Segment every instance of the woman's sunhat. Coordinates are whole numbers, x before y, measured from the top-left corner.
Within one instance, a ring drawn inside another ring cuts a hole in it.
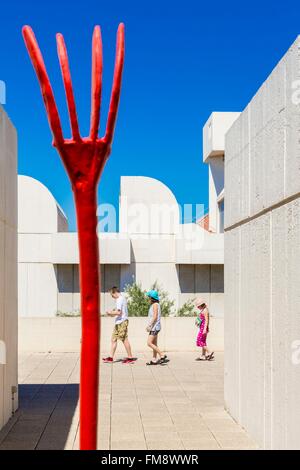
[[[199,297],[199,299],[198,297],[195,301],[195,305],[197,308],[201,306],[202,305],[206,305],[206,303],[204,299]]]
[[[155,290],[150,290],[145,294],[149,297],[155,300],[159,301],[159,295],[157,291]]]

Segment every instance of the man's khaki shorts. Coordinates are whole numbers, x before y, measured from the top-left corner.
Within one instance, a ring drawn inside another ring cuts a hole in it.
[[[113,341],[118,340],[124,342],[124,341],[128,336],[128,325],[129,321],[127,320],[126,320],[120,324],[116,324],[113,331],[112,338]]]

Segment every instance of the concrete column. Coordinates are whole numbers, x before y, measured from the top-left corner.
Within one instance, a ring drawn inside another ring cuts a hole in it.
[[[17,393],[12,394],[17,384],[17,262],[17,134],[11,122],[0,105],[0,339],[2,352],[6,353],[0,362],[0,428],[9,420],[18,405],[18,398]]]

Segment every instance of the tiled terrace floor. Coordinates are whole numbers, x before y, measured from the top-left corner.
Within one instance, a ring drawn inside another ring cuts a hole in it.
[[[257,447],[249,437],[231,418],[223,409],[223,354],[217,354],[214,362],[196,362],[194,353],[169,353],[171,361],[165,366],[145,367],[146,355],[140,354],[136,363],[132,365],[124,365],[119,362],[101,365],[100,420],[98,442],[98,449],[165,449],[252,449]],[[20,408],[13,418],[0,433],[0,449],[78,449],[78,397],[79,355],[75,353],[21,354],[19,367],[20,399]]]

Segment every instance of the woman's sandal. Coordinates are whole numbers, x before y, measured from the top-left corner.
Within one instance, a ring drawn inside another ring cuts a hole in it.
[[[145,364],[148,366],[157,365],[159,364],[159,362],[155,362],[151,360]]]
[[[206,360],[211,361],[213,358],[214,360],[214,352],[212,352],[212,353],[207,356],[206,355]]]
[[[162,357],[161,358],[159,362],[160,364],[164,364],[170,361],[169,360],[167,357],[167,355],[165,355]]]

